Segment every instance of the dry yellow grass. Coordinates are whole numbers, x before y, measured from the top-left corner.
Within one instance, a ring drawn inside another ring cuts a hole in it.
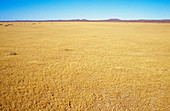
[[[3,26],[10,23],[1,23],[0,30],[0,110],[62,110],[66,110],[79,111],[81,110],[96,111],[100,110],[105,111],[169,111],[170,89],[169,85],[170,77],[170,24],[160,23],[130,23],[74,22],[47,22],[36,23],[26,22],[16,22],[9,26]],[[17,54],[10,54],[10,52],[15,53]]]

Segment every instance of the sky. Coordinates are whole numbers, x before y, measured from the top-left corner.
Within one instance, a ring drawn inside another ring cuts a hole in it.
[[[170,19],[170,0],[0,0],[0,20],[59,20],[80,19],[99,20],[115,18],[127,20],[133,19]]]

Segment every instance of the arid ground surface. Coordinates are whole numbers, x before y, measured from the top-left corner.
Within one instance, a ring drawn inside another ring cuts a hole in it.
[[[0,29],[0,110],[30,110],[34,111],[39,110],[47,110],[88,111],[142,111],[168,111],[170,102],[170,29],[170,24],[166,23],[122,23],[100,22],[17,22],[1,22]],[[12,24],[14,25],[4,26],[8,24]],[[14,51],[17,55],[13,54]]]

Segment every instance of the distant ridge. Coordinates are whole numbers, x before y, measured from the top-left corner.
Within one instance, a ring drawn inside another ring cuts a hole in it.
[[[170,23],[170,19],[155,20],[140,19],[138,20],[128,20],[114,19],[100,20],[94,20],[80,19],[73,19],[71,20],[19,20],[5,21],[0,21],[1,22],[146,22],[151,23],[149,22],[154,23]]]

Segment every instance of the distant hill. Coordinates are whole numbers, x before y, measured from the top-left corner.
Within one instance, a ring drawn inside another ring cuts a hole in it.
[[[154,23],[170,23],[170,19],[156,20],[149,20],[145,19],[133,20],[128,20],[114,19],[100,20],[94,20],[80,19],[74,19],[70,20],[22,20],[8,21],[0,21],[1,22],[146,22],[151,23],[149,22]]]

